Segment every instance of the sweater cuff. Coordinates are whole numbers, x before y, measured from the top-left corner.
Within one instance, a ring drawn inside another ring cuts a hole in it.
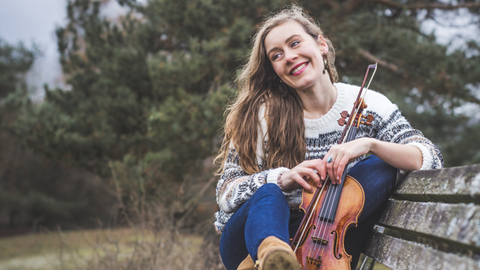
[[[268,175],[267,179],[267,183],[273,183],[277,185],[279,184],[277,183],[279,175],[284,173],[288,171],[289,171],[289,169],[285,167],[280,167],[275,169],[274,169],[269,172]]]
[[[420,169],[418,170],[426,170],[431,169],[433,159],[428,149],[423,145],[419,143],[413,142],[414,143],[409,143],[406,145],[411,145],[416,147],[421,151],[422,155],[422,165]]]

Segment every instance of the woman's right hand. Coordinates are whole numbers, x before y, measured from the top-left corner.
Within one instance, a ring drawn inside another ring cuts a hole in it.
[[[307,183],[308,179],[313,179],[317,186],[320,187],[322,186],[322,181],[324,181],[326,177],[326,162],[320,159],[311,160],[305,161],[299,164],[292,169],[284,173],[280,179],[281,188],[286,191],[290,191],[296,189],[304,188],[308,192],[312,193],[315,190]]]

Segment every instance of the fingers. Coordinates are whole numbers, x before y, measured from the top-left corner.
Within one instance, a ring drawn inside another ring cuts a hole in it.
[[[302,187],[311,192],[313,192],[313,188],[308,183],[308,179],[312,179],[316,184],[319,187],[321,187],[321,183],[320,178],[314,169],[308,168],[298,168],[297,170],[299,178],[295,178],[295,181],[301,185]],[[301,177],[301,181],[300,183],[300,179]],[[304,182],[305,184],[302,183]]]
[[[327,173],[329,176],[333,184],[337,184],[337,182],[335,176],[335,158],[333,155],[329,155],[327,154],[324,159],[326,159],[327,160],[325,168]]]
[[[314,192],[314,189],[308,183],[304,178],[299,175],[297,175],[294,177],[294,181],[295,181],[303,187],[307,192],[312,193]]]
[[[323,160],[317,160],[313,160],[305,161],[299,164],[283,176],[282,179],[285,179],[284,184],[290,188],[300,188],[300,186],[309,192],[313,192],[314,190],[310,184],[308,184],[308,180],[311,179],[314,181],[317,187],[322,187],[322,176],[325,180],[326,172]]]
[[[355,159],[370,152],[374,144],[375,140],[370,138],[361,138],[348,142],[338,145],[333,145],[325,156],[323,160],[327,162],[326,169],[328,174],[332,180],[332,183],[337,184],[341,184],[341,178],[346,166],[350,161]]]
[[[335,169],[335,173],[337,184],[340,184],[342,179],[343,173],[349,161],[349,159],[345,154],[336,165]]]
[[[326,177],[327,174],[324,161],[320,159],[314,159],[316,160],[311,160],[303,162],[304,164],[309,170],[304,172],[309,176],[309,178],[313,179],[318,187],[322,187],[322,181],[324,181]]]
[[[326,170],[333,184],[340,184],[343,172],[350,159],[348,153],[349,152],[342,151],[341,147],[336,146],[332,146],[332,147],[323,160],[326,161]]]

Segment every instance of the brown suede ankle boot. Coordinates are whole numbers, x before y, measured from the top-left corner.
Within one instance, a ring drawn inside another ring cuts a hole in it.
[[[255,269],[262,270],[302,270],[300,265],[297,260],[293,251],[289,245],[283,241],[276,237],[271,236],[264,239],[259,247],[257,255],[258,259],[255,265]]]
[[[255,265],[253,261],[253,260],[249,254],[241,263],[238,267],[237,270],[253,270],[255,269]]]

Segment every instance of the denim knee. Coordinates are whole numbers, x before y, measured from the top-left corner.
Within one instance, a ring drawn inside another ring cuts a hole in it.
[[[270,200],[277,202],[279,207],[284,207],[289,208],[288,203],[285,197],[285,196],[279,187],[275,184],[271,183],[267,183],[259,188],[254,194],[251,198],[255,201],[254,203],[259,200],[269,197]]]

